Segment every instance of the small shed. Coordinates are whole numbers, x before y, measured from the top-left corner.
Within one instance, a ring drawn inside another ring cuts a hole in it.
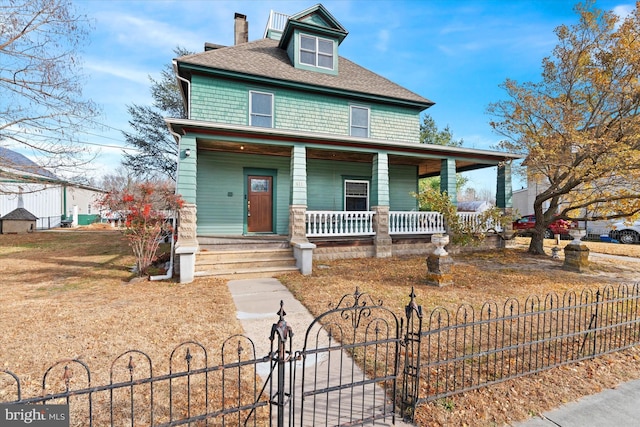
[[[30,212],[23,208],[16,208],[16,209],[1,217],[0,218],[0,230],[2,234],[11,234],[32,232],[36,230],[36,222],[38,218]]]

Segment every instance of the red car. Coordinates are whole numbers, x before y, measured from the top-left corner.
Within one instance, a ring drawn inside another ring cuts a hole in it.
[[[573,228],[577,228],[577,222],[560,219],[557,219],[550,224],[544,233],[544,238],[553,238],[556,233],[564,237],[568,236],[569,229]],[[528,236],[532,234],[531,230],[535,227],[536,221],[535,215],[526,215],[512,223],[513,229],[518,235]]]

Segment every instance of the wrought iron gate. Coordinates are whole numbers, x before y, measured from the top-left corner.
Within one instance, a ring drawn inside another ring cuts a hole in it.
[[[402,326],[396,315],[366,294],[361,294],[357,288],[353,295],[345,295],[335,307],[316,318],[305,333],[303,349],[295,354],[294,379],[291,414],[294,422],[289,425],[350,425],[368,423],[383,419],[390,419],[395,424],[395,411],[396,381],[398,373]]]

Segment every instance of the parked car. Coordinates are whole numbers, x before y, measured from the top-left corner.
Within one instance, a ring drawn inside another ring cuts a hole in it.
[[[566,238],[569,236],[569,230],[578,226],[576,222],[562,219],[557,219],[552,222],[544,232],[544,238],[553,238],[555,234],[559,234],[561,237]],[[526,215],[513,222],[512,226],[515,233],[524,236],[530,236],[534,227],[535,227],[536,221],[535,215]]]
[[[623,221],[613,223],[611,231],[609,233],[609,237],[618,241],[621,243],[628,244],[636,243],[640,242],[640,220],[639,220],[632,223]]]

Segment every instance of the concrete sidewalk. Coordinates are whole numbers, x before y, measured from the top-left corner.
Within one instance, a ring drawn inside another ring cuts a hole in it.
[[[269,339],[272,327],[279,319],[278,313],[281,300],[286,314],[285,319],[293,334],[293,351],[302,350],[306,333],[315,319],[302,304],[277,279],[269,278],[233,280],[227,283],[237,309],[237,316],[243,327],[246,335],[254,342],[257,358],[269,354],[271,345]],[[354,419],[358,418],[357,412],[362,411],[365,415],[386,405],[382,388],[372,389],[376,385],[369,385],[365,392],[358,388],[343,394],[336,392],[326,394],[322,401],[316,401],[314,396],[309,396],[305,408],[305,425],[311,426],[319,422],[323,425],[343,424],[352,414],[345,414],[347,409],[356,414]],[[348,376],[365,377],[356,366],[352,372],[349,358],[343,351],[339,363],[327,359],[323,353],[317,360],[308,358],[305,368],[305,384],[315,381],[314,374],[318,372],[327,372],[328,376],[322,379],[334,384],[348,384],[350,380],[342,367],[349,366]],[[264,380],[268,377],[270,366],[266,363],[258,367],[258,373]],[[317,325],[311,329],[313,337],[320,336],[320,344],[326,336]],[[386,426],[392,425],[390,416],[385,419],[376,420],[375,425]],[[397,417],[395,426],[411,426]],[[327,419],[317,420],[327,415]],[[337,396],[342,396],[341,402]]]
[[[513,424],[513,427],[628,427],[640,425],[640,379],[622,384],[614,389],[608,389],[598,393],[567,404],[524,422]]]

